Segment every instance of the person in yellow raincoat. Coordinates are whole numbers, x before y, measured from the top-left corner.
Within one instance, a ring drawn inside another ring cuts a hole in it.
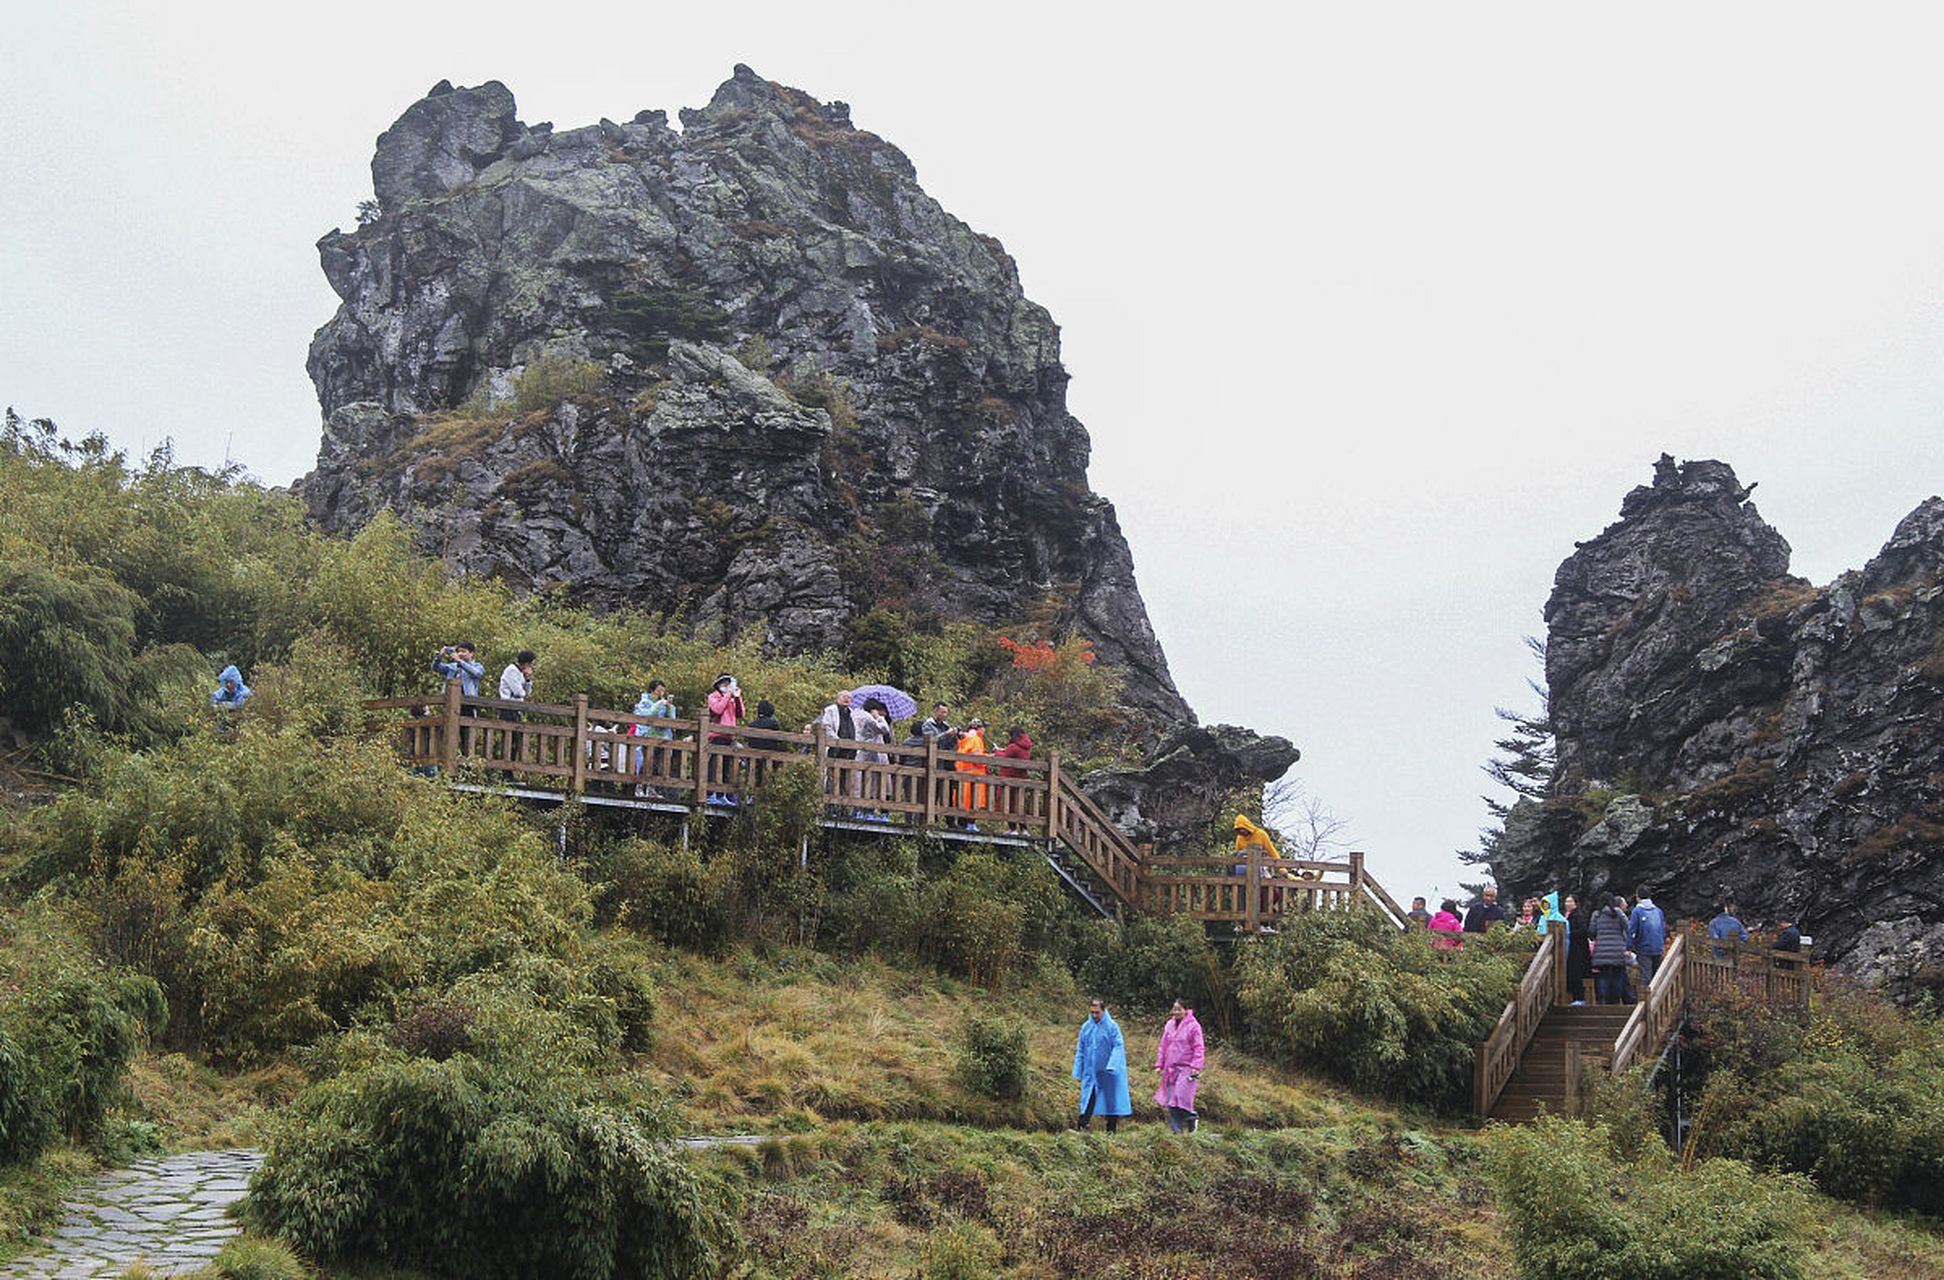
[[[1252,848],[1259,850],[1266,858],[1281,858],[1283,854],[1268,831],[1245,816],[1239,814],[1234,818],[1235,852],[1245,854]],[[1260,909],[1265,918],[1272,921],[1280,917],[1284,906],[1286,889],[1265,885],[1261,889]],[[1297,879],[1314,879],[1317,873],[1310,870],[1302,870],[1295,873]],[[1247,864],[1238,864],[1238,874],[1247,874]],[[1287,873],[1275,872],[1279,876]]]

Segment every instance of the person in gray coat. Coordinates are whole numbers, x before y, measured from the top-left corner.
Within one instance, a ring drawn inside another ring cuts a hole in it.
[[[1593,915],[1589,928],[1591,943],[1591,962],[1595,972],[1596,997],[1600,1004],[1612,1004],[1624,1002],[1627,960],[1626,941],[1628,919],[1624,899],[1617,897]]]

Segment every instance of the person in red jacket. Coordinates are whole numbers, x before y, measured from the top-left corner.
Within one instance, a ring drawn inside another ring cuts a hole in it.
[[[995,787],[995,798],[1008,816],[1008,833],[1025,834],[1028,828],[1010,819],[1022,811],[1025,793],[1020,787]],[[996,758],[1022,760],[1031,758],[1033,743],[1023,726],[1014,725],[1007,729],[1007,744],[994,754]],[[1024,779],[1026,771],[1016,767],[1000,766],[995,770],[998,777]]]

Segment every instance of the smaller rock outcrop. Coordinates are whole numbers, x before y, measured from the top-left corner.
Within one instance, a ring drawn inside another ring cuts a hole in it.
[[[1184,726],[1165,737],[1143,769],[1102,769],[1085,774],[1083,785],[1108,816],[1137,842],[1152,843],[1163,849],[1202,848],[1229,792],[1239,785],[1271,782],[1281,777],[1300,757],[1300,751],[1284,737],[1260,736],[1250,730],[1228,725]]]
[[[1794,918],[1826,954],[1903,992],[1944,983],[1936,945],[1944,931],[1944,502],[1932,497],[1917,507],[1873,560],[1820,589],[1788,572],[1789,546],[1760,516],[1732,469],[1718,461],[1677,462],[1663,455],[1651,483],[1628,494],[1618,521],[1562,563],[1548,604],[1546,670],[1558,761],[1548,797],[1515,806],[1493,859],[1494,874],[1517,893],[1554,886],[1629,893],[1642,884],[1678,914],[1705,918],[1732,899],[1749,919]]]

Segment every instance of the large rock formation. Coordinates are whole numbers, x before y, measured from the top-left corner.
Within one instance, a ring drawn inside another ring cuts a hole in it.
[[[1125,697],[1150,744],[1192,717],[1155,638],[1111,504],[1087,487],[1088,434],[1067,410],[1056,325],[1022,293],[1013,259],[926,196],[901,151],[851,124],[848,111],[738,68],[704,110],[682,112],[679,132],[658,111],[569,131],[521,124],[505,86],[436,87],[380,137],[372,166],[376,199],[356,231],[327,234],[318,248],[342,307],[314,338],[308,365],[327,421],[317,468],[299,488],[319,524],[347,530],[390,508],[462,572],[496,575],[521,588],[564,584],[592,603],[665,610],[723,635],[754,629],[783,652],[832,649],[873,608],[1004,625],[1026,617],[1055,633],[1079,632],[1124,676]],[[1288,743],[1273,738],[1247,758],[1272,777],[1296,757]]]
[[[1727,464],[1661,457],[1652,483],[1628,494],[1619,520],[1561,564],[1548,605],[1547,679],[1558,760],[1549,800],[1521,803],[1509,817],[1492,869],[1517,892],[1557,883],[1629,893],[1641,882],[1677,914],[1707,916],[1729,897],[1753,918],[1794,917],[1827,954],[1903,989],[1944,980],[1944,679],[1944,501],[1930,497],[1904,520],[1879,556],[1820,590],[1788,573],[1789,545],[1761,517]]]

